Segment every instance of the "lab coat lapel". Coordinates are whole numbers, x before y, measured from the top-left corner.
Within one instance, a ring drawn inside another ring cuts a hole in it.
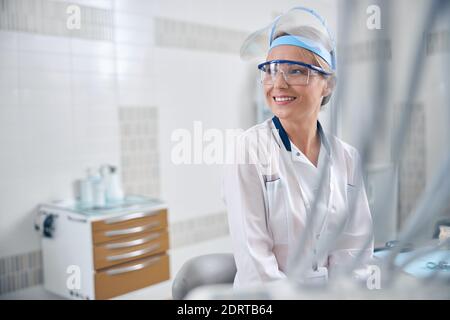
[[[278,118],[274,117],[272,122],[278,133],[275,137],[280,147],[280,176],[286,184],[286,190],[287,194],[286,201],[287,212],[289,221],[288,225],[289,243],[295,243],[299,232],[305,230],[309,213],[310,213],[314,204],[310,204],[301,187],[301,182],[296,173],[292,159],[290,142],[288,137]],[[319,122],[318,123],[318,129],[321,137],[321,141],[324,145],[329,159],[327,171],[328,177],[323,190],[327,195],[327,207],[325,212],[320,212],[320,218],[315,220],[315,224],[323,233],[327,228],[327,223],[330,212],[330,206],[332,202],[334,185],[333,159],[331,155],[331,147],[327,138]]]
[[[306,212],[305,200],[302,194],[301,186],[294,169],[291,156],[291,151],[290,142],[288,137],[278,118],[274,116],[272,123],[275,138],[280,149],[279,174],[282,180],[286,185],[286,206],[288,218],[288,231],[290,241],[292,236],[296,236],[297,231],[305,229],[306,223]]]

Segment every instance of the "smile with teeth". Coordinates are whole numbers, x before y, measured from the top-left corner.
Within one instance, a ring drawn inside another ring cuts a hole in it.
[[[283,102],[292,101],[296,99],[295,97],[285,96],[274,96],[273,99],[277,102]]]

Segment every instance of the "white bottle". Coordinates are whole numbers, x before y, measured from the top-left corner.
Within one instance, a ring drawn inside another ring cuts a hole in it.
[[[100,174],[97,169],[94,174],[90,178],[92,182],[92,189],[93,207],[98,209],[102,208],[106,206],[106,199],[105,184]]]
[[[108,203],[115,204],[119,203],[123,201],[124,195],[122,188],[120,176],[118,175],[117,168],[113,166],[109,166],[109,170],[108,181],[106,189],[106,196]]]
[[[93,205],[93,178],[92,180],[93,173],[92,169],[88,168],[86,172],[86,176],[85,179],[81,180],[80,183],[80,202],[82,207],[85,208],[91,208]]]

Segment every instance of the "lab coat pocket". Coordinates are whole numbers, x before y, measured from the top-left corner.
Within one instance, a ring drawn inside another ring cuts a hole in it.
[[[287,214],[285,204],[285,196],[286,190],[280,178],[274,181],[266,182],[267,195],[268,199],[268,213],[269,227],[272,233],[273,237],[274,243],[281,244],[287,243],[288,239],[288,233]]]

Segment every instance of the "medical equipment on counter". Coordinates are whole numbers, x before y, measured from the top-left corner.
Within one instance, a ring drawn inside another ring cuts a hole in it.
[[[117,171],[117,167],[109,165],[107,165],[105,171],[104,178],[106,186],[106,202],[112,204],[117,203],[123,200],[124,194],[122,189],[122,185],[120,177]]]
[[[104,165],[97,169],[91,168],[87,169],[87,173],[86,178],[80,181],[79,186],[80,203],[85,209],[94,208],[101,209],[119,204],[124,199],[124,194],[122,187],[121,179],[118,173],[117,167],[110,165]]]
[[[104,177],[102,177],[100,173],[96,170],[92,176],[90,178],[92,182],[92,197],[93,203],[92,201],[93,208],[101,208],[105,207],[106,203],[106,189],[105,184]]]
[[[81,180],[79,185],[80,189],[79,192],[80,200],[80,204],[85,208],[99,208],[104,207],[106,203],[104,185],[102,178],[98,170],[93,168],[88,168],[86,171],[86,175],[85,179]]]
[[[80,181],[79,183],[79,187],[80,189],[79,194],[80,202],[86,207],[91,207],[93,202],[93,185],[91,179],[87,178]]]

